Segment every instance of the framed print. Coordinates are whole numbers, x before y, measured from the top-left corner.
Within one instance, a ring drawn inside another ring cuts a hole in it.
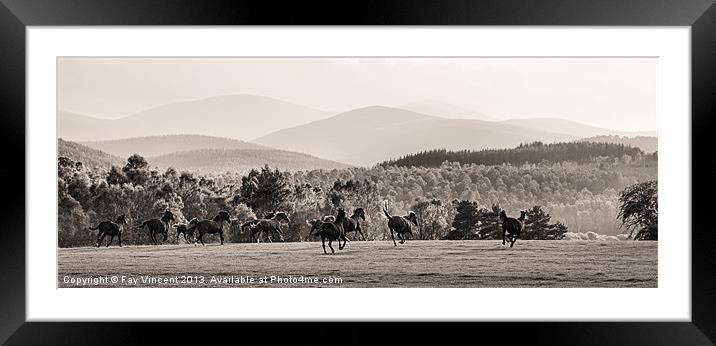
[[[364,4],[348,14],[331,5],[272,9],[256,4],[167,3],[71,2],[56,4],[4,1],[1,10],[3,109],[6,147],[12,164],[4,171],[10,188],[24,183],[22,202],[7,198],[7,229],[25,229],[23,238],[16,232],[2,243],[2,337],[9,344],[54,343],[71,335],[70,343],[94,342],[105,335],[127,335],[126,329],[171,333],[178,328],[202,328],[179,338],[201,341],[206,328],[221,331],[226,325],[174,326],[183,322],[312,321],[453,322],[444,327],[537,336],[556,343],[631,344],[710,344],[714,342],[712,260],[704,195],[710,188],[699,151],[708,147],[703,135],[714,106],[714,5],[708,1],[648,3],[539,3],[421,2],[409,5],[390,2]],[[120,337],[108,343],[140,342]]]

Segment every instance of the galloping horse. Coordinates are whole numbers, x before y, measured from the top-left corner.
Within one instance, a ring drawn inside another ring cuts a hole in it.
[[[174,214],[170,211],[165,211],[161,219],[151,219],[143,222],[140,226],[136,227],[136,229],[142,229],[146,226],[150,233],[151,239],[155,245],[158,245],[157,241],[155,237],[156,234],[163,234],[165,242],[168,238],[168,231],[170,228],[170,223],[175,220]]]
[[[261,233],[266,233],[269,242],[273,242],[270,236],[271,233],[277,233],[281,241],[284,241],[283,233],[280,227],[281,221],[285,221],[286,223],[290,223],[290,220],[285,212],[277,212],[275,213],[271,213],[267,215],[268,218],[253,220],[246,223],[241,227],[247,226],[251,230],[250,241],[256,240],[258,244]]]
[[[254,238],[258,232],[260,236],[260,231],[259,229],[255,227],[259,220],[260,219],[254,219],[256,220],[251,220],[242,224],[240,227],[243,232],[249,233],[249,242],[253,242]]]
[[[117,218],[115,222],[108,221],[104,221],[100,222],[97,226],[88,228],[91,230],[99,230],[95,246],[99,247],[106,234],[107,235],[112,236],[106,246],[107,247],[110,245],[116,235],[118,238],[120,247],[122,246],[121,239],[121,235],[125,226],[127,223],[124,213]]]
[[[414,224],[417,228],[417,217],[415,213],[411,211],[405,216],[391,216],[388,211],[388,205],[386,200],[383,207],[383,211],[388,220],[388,226],[391,232],[391,237],[393,241],[395,246],[397,247],[394,236],[394,232],[398,233],[400,239],[400,243],[403,244],[405,241],[405,234],[409,234],[413,237],[412,228]]]
[[[334,222],[317,220],[315,219],[306,222],[313,227],[312,228],[309,234],[312,234],[317,229],[316,235],[321,237],[324,254],[328,254],[325,248],[325,240],[329,239],[329,246],[334,254],[335,252],[332,246],[332,241],[337,240],[339,245],[339,250],[342,250],[346,245],[349,240],[345,237],[345,233],[343,227],[343,223],[346,217],[346,212],[340,208]],[[345,242],[341,246],[341,238]]]
[[[524,223],[526,216],[526,211],[520,211],[521,215],[519,219],[508,217],[503,209],[500,213],[500,220],[502,224],[502,231],[503,240],[502,245],[505,245],[505,239],[510,243],[510,247],[513,247],[514,244],[524,228]]]
[[[353,240],[355,240],[358,234],[362,237],[364,241],[366,240],[364,235],[363,235],[360,223],[360,219],[365,220],[365,213],[363,208],[356,208],[350,218],[344,218],[343,225],[345,234],[352,232],[354,232]]]
[[[221,245],[223,245],[224,239],[223,235],[225,223],[231,223],[230,215],[225,211],[221,211],[211,220],[198,220],[195,218],[190,221],[187,230],[192,236],[195,230],[199,232],[197,238],[204,247],[203,235],[207,233],[211,234],[218,233],[220,237]],[[194,243],[196,246],[196,239]]]
[[[187,238],[187,234],[193,234],[193,232],[191,233],[189,232],[186,224],[176,224],[172,226],[177,229],[177,240],[178,242],[180,238],[180,234],[183,234],[183,236],[187,243],[191,243]],[[195,218],[191,220],[196,220]]]
[[[325,221],[324,221],[320,219],[313,219],[309,220],[306,220],[306,224],[311,227],[308,235],[311,236],[311,235],[318,236],[321,226]]]

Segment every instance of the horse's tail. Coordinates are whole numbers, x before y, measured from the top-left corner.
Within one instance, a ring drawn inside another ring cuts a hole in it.
[[[135,227],[135,229],[140,229],[142,228],[146,225],[148,221],[143,222],[141,225]]]
[[[385,216],[390,220],[392,218],[388,211],[388,204],[387,199],[384,203],[382,210]]]
[[[100,226],[100,224],[96,225],[98,226],[93,227],[89,227],[90,230],[97,230]]]

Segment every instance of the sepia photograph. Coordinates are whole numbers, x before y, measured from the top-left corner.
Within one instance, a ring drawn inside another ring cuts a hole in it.
[[[138,287],[184,287],[517,288],[658,288],[658,193],[657,58],[445,57],[84,57],[57,57],[57,288]]]

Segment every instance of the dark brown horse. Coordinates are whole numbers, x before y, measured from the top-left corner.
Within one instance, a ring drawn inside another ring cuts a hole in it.
[[[249,242],[253,242],[256,237],[260,236],[261,230],[255,226],[259,223],[261,219],[270,219],[276,214],[272,211],[269,211],[260,219],[255,219],[250,221],[246,222],[240,226],[243,231],[249,233],[250,237],[249,238]],[[267,233],[267,239],[270,237]],[[257,239],[258,242],[258,238]]]
[[[110,245],[116,235],[118,238],[120,247],[122,246],[121,239],[121,235],[125,226],[127,223],[124,213],[117,218],[115,222],[108,221],[104,221],[100,222],[97,226],[88,228],[91,230],[99,230],[95,246],[99,247],[102,241],[106,235],[112,236],[106,246],[107,247]]]
[[[309,237],[313,235],[314,236],[319,236],[319,233],[321,226],[324,222],[323,220],[319,219],[312,219],[310,220],[306,220],[306,225],[310,226]]]
[[[343,227],[343,223],[346,217],[346,212],[340,208],[334,222],[317,220],[316,219],[306,222],[312,226],[311,232],[308,234],[314,234],[321,237],[324,254],[327,254],[325,243],[326,239],[328,239],[332,253],[336,253],[332,247],[332,241],[337,240],[339,245],[339,250],[343,249],[349,241],[345,236],[345,232]],[[343,245],[341,245],[341,240],[344,240]]]
[[[191,243],[187,238],[187,234],[191,234],[189,232],[186,224],[176,224],[172,226],[177,229],[177,242],[179,241],[181,233],[183,236],[187,243]],[[195,217],[192,221],[198,221]]]
[[[165,242],[168,238],[168,231],[170,228],[171,222],[175,221],[174,214],[170,211],[165,211],[161,219],[151,219],[143,222],[140,226],[136,227],[136,229],[143,229],[145,226],[149,230],[151,239],[156,246],[158,243],[156,238],[156,234],[162,234]]]
[[[242,231],[249,234],[249,242],[253,242],[256,235],[260,235],[260,231],[256,226],[258,223],[259,219],[254,219],[256,220],[251,220],[242,224],[240,227]]]
[[[524,228],[524,223],[526,216],[526,211],[520,211],[521,215],[519,219],[508,217],[505,211],[503,209],[500,213],[500,219],[502,226],[502,234],[503,240],[502,245],[505,245],[506,241],[510,242],[510,247],[512,247],[520,235]]]
[[[354,210],[354,211],[351,217],[345,218],[343,224],[345,234],[346,233],[354,232],[353,240],[355,240],[358,234],[362,237],[364,241],[366,240],[361,228],[360,219],[365,220],[365,212],[363,208],[358,208]]]
[[[195,246],[198,239],[204,247],[203,237],[205,233],[213,234],[218,233],[220,237],[221,245],[223,245],[224,239],[223,233],[227,224],[231,223],[230,215],[225,211],[221,211],[211,220],[206,219],[202,220],[192,219],[189,223],[187,230],[191,236],[196,231],[199,233],[194,242]]]
[[[405,241],[405,234],[410,234],[413,238],[413,234],[412,232],[413,226],[417,227],[417,217],[415,213],[411,211],[405,216],[391,216],[388,211],[388,205],[386,200],[383,207],[383,211],[388,220],[388,226],[391,232],[391,237],[393,241],[395,246],[397,247],[394,236],[394,232],[398,234],[402,245]]]
[[[251,232],[250,239],[251,243],[255,239],[258,244],[262,232],[265,233],[270,243],[272,241],[270,234],[278,234],[280,240],[284,241],[283,233],[280,226],[282,221],[290,224],[290,220],[285,212],[269,213],[270,218],[259,219],[250,221],[241,226],[247,225]]]

